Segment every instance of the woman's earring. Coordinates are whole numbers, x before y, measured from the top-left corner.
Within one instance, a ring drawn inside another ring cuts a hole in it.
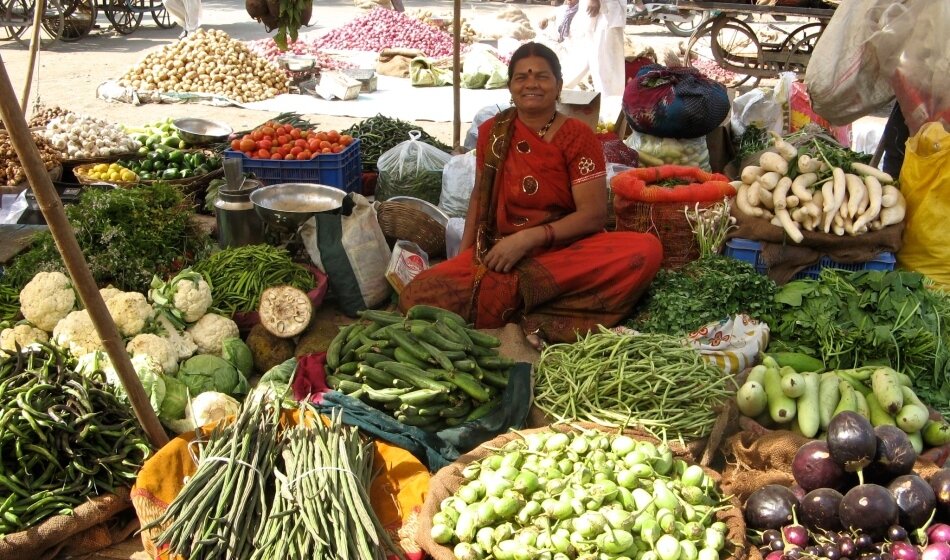
[[[514,105],[514,101],[513,97],[510,97],[509,103],[510,105]]]

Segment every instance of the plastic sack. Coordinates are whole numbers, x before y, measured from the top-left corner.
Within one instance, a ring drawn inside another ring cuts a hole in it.
[[[470,199],[475,183],[475,167],[476,159],[474,150],[463,154],[452,156],[443,169],[442,178],[442,188],[438,206],[451,217],[464,217],[467,213]]]
[[[450,218],[446,227],[446,258],[453,258],[459,254],[462,238],[464,234],[465,222],[465,218]]]
[[[28,209],[28,204],[26,201],[26,190],[23,190],[15,197],[12,203],[8,207],[0,208],[0,224],[16,224],[22,215]]]
[[[805,73],[805,79],[815,112],[834,125],[847,124],[886,105],[894,96],[892,89],[886,80],[887,70],[878,56],[877,48],[880,32],[880,22],[886,10],[896,3],[892,0],[850,0],[839,5],[816,44]],[[932,2],[920,2],[929,6]]]
[[[767,324],[754,319],[743,313],[716,323],[711,323],[688,335],[688,339],[692,347],[698,351],[706,361],[718,367],[726,373],[733,374],[738,373],[754,365],[760,352],[764,351],[768,343],[770,330]]]
[[[476,43],[472,45],[466,54],[462,66],[460,80],[460,87],[470,89],[495,89],[507,86],[507,67],[495,53],[492,49],[485,45]]]
[[[437,67],[433,60],[423,57],[415,57],[409,64],[409,77],[412,86],[419,87],[431,87],[448,85],[452,83],[452,71]]]
[[[791,84],[788,103],[789,111],[788,132],[795,132],[813,123],[826,130],[842,147],[849,147],[851,143],[851,124],[840,126],[835,126],[817,114],[813,109],[811,99],[804,83],[797,81]]]
[[[375,195],[377,201],[384,201],[395,196],[411,196],[438,205],[441,194],[443,169],[450,159],[450,155],[419,140],[420,133],[414,130],[409,132],[409,140],[402,142],[378,157],[377,166],[379,174],[377,188]]]
[[[201,0],[164,0],[163,3],[173,21],[183,28],[186,32],[190,33],[196,30],[200,27],[202,15],[202,7]]]
[[[709,150],[707,145],[705,136],[697,138],[687,139],[662,138],[642,133],[634,132],[624,141],[627,146],[637,151],[642,163],[649,165],[648,158],[652,158],[664,164],[674,164],[697,167],[707,171],[711,171]]]
[[[704,136],[723,123],[729,113],[731,106],[726,87],[706,77],[696,69],[684,67],[666,67],[656,63],[641,68],[635,77],[628,82],[624,90],[622,106],[632,128],[639,132],[671,138],[693,138]]]
[[[466,134],[463,145],[466,149],[472,150],[476,148],[477,144],[478,130],[479,126],[486,121],[510,106],[510,104],[492,104],[478,110],[473,119],[471,125]]]
[[[356,316],[359,311],[379,305],[390,297],[391,289],[385,275],[392,252],[379,225],[375,208],[364,196],[352,192],[345,197],[339,213],[318,213],[300,227],[299,234],[314,265],[328,276],[330,289],[336,297],[340,310],[348,316]]]
[[[950,212],[950,134],[941,123],[931,123],[922,127],[919,132],[908,140],[906,153],[900,176],[901,191],[907,202],[906,223],[902,249],[897,253],[898,267],[920,272],[931,278],[945,289],[950,289],[950,250],[943,227]]]
[[[744,133],[748,126],[753,125],[759,128],[782,134],[784,124],[783,109],[780,103],[772,96],[760,89],[754,89],[737,97],[733,103],[733,109],[730,124],[733,133],[737,138]]]

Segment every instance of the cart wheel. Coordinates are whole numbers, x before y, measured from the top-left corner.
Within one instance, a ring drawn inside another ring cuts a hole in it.
[[[46,5],[42,19],[42,27],[48,38],[41,43],[44,47],[53,43],[61,37],[64,25],[64,16],[65,8],[60,0],[47,0]]]
[[[163,29],[170,29],[176,26],[178,24],[171,18],[170,14],[165,7],[163,0],[150,0],[151,12],[152,19],[153,19],[157,26]]]
[[[98,12],[96,0],[67,0],[70,2],[64,11],[64,21],[60,39],[66,42],[71,42],[76,41],[87,35],[94,28]]]
[[[0,26],[0,39],[7,40],[19,39],[30,24],[32,18],[31,14],[32,10],[31,5],[25,0],[0,0],[0,19],[6,25]]]
[[[107,18],[118,33],[123,35],[127,35],[135,31],[141,23],[143,15],[142,11],[134,11],[130,0],[107,0],[103,8]]]
[[[761,46],[753,30],[745,23],[723,15],[704,21],[692,35],[687,45],[685,61],[689,66],[696,68],[727,87],[737,87],[753,79],[757,82],[758,78],[753,71],[759,70],[761,63]]]
[[[667,29],[675,36],[685,38],[690,37],[697,28],[701,25],[704,20],[705,16],[703,12],[686,11],[684,10],[679,13],[688,19],[682,22],[670,21],[665,22]]]
[[[788,35],[781,45],[780,52],[785,55],[784,65],[778,71],[789,71],[803,74],[807,68],[808,62],[821,35],[826,27],[824,23],[809,23],[798,27]]]

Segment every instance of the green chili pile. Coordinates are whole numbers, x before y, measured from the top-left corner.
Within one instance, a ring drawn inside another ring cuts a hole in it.
[[[257,311],[261,295],[269,286],[288,285],[306,292],[314,288],[315,280],[313,275],[306,267],[293,262],[287,250],[263,244],[224,249],[195,264],[192,268],[203,275],[212,289],[212,307],[226,316],[237,312]]]
[[[151,450],[132,411],[119,398],[100,372],[89,378],[75,372],[59,349],[51,346],[42,346],[0,359],[0,536],[29,528],[54,515],[70,515],[74,507],[99,494],[132,484],[139,469]]]
[[[11,321],[15,319],[19,312],[20,305],[19,300],[19,292],[15,287],[6,282],[0,280],[0,322]]]
[[[602,327],[599,333],[588,335],[577,342],[550,345],[543,351],[537,368],[535,405],[554,420],[584,420],[611,427],[636,426],[664,440],[668,438],[691,439],[704,437],[710,432],[720,408],[734,392],[729,390],[730,380],[719,369],[705,361],[697,351],[689,347],[683,338],[658,334],[618,334]]]
[[[360,139],[360,154],[364,172],[376,172],[377,161],[381,155],[405,140],[409,137],[409,132],[414,130],[420,133],[419,140],[447,153],[451,152],[452,148],[438,140],[419,127],[410,123],[378,114],[377,116],[368,118],[342,131],[341,134],[347,134]]]

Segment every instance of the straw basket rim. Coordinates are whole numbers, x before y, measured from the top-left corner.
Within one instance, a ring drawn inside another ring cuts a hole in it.
[[[431,258],[444,255],[446,250],[445,241],[446,226],[417,205],[406,201],[388,200],[379,203],[377,209],[377,219],[384,234],[391,243],[400,240],[404,240],[416,243]]]

